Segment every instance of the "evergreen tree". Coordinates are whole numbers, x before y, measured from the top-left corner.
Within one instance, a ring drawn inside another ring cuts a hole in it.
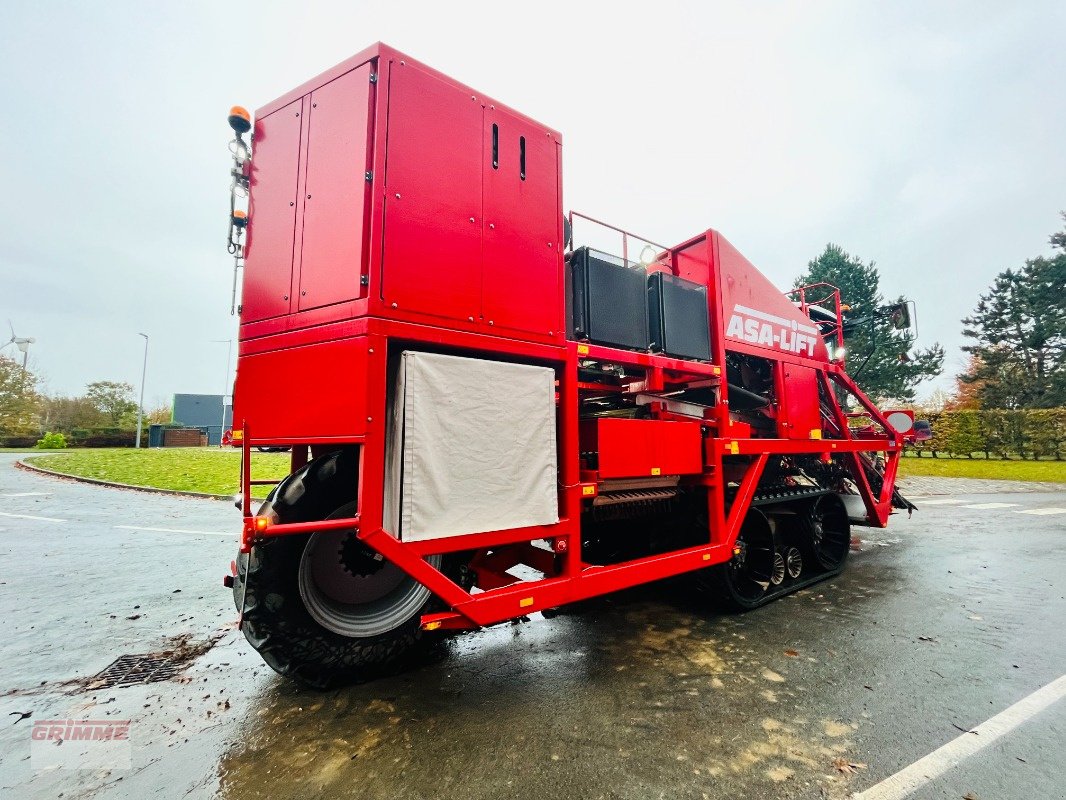
[[[849,254],[839,246],[830,243],[819,257],[809,262],[807,272],[796,280],[796,287],[823,282],[840,288],[842,302],[851,308],[845,314],[845,321],[869,321],[858,325],[845,335],[848,371],[864,391],[875,400],[913,401],[916,387],[922,380],[936,376],[943,370],[944,351],[938,343],[922,350],[911,350],[915,338],[911,331],[894,329],[889,319],[876,313],[886,304],[879,288],[879,273],[874,263],[865,264],[862,260]]]
[[[1066,405],[1066,231],[1051,236],[1051,243],[1063,251],[1050,258],[1040,257],[1027,260],[1025,266],[1017,270],[1007,269],[999,274],[986,294],[981,295],[974,313],[963,320],[964,334],[976,342],[963,348],[975,357],[968,370],[958,377],[964,383],[977,384],[982,406],[986,408],[1050,408]]]

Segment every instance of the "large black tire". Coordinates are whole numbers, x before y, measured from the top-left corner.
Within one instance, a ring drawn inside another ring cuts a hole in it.
[[[846,509],[839,497],[828,493],[811,502],[783,506],[765,513],[757,508],[749,508],[737,540],[740,551],[730,561],[696,572],[694,578],[698,589],[709,595],[724,610],[738,612],[750,611],[803,587],[839,574],[844,568],[850,548],[850,525]],[[770,524],[767,514],[776,518],[776,527]]]
[[[845,565],[850,549],[851,535],[850,522],[846,507],[840,497],[834,494],[828,494],[820,497],[813,503],[807,516],[803,521],[805,528],[805,536],[810,556],[819,568],[833,574],[840,572]]]
[[[372,636],[346,636],[328,629],[309,611],[300,587],[301,560],[314,534],[281,536],[256,543],[249,556],[238,558],[238,572],[234,584],[234,600],[242,613],[241,628],[247,640],[273,670],[310,688],[325,689],[342,684],[366,681],[411,665],[442,637],[420,630],[420,613],[433,602],[432,596],[414,608],[409,617],[387,631]],[[358,450],[344,449],[316,458],[284,480],[271,495],[259,514],[273,513],[281,523],[316,521],[353,514],[358,476]]]
[[[694,577],[698,588],[710,595],[723,610],[738,612],[749,611],[765,603],[769,591],[776,543],[774,535],[767,517],[756,508],[750,508],[747,513],[736,541],[741,551],[729,561],[697,572]]]

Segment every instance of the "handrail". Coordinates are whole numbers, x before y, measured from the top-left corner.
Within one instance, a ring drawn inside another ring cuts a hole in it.
[[[624,264],[628,266],[629,261],[628,254],[628,239],[632,238],[649,245],[659,248],[661,252],[657,255],[655,261],[658,262],[670,252],[671,248],[668,247],[639,235],[573,210],[567,213],[572,238],[574,229],[574,217],[578,218],[621,234],[622,238],[622,257]]]
[[[784,293],[787,298],[799,294],[799,304],[801,312],[808,315],[808,308],[813,305],[820,306],[832,297],[836,318],[836,323],[827,335],[835,335],[837,348],[843,351],[844,343],[842,321],[843,305],[841,301],[839,288],[832,284],[825,282],[819,282],[794,288]],[[826,296],[814,301],[807,301],[807,290],[816,289],[820,287],[828,287],[831,291]],[[833,359],[844,364],[843,356]]]

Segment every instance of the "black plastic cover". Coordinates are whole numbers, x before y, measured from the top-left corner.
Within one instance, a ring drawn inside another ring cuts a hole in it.
[[[583,247],[574,251],[570,258],[570,266],[572,281],[572,308],[574,337],[606,345],[627,349],[648,350],[647,293],[646,274],[643,269],[629,268],[606,254]]]
[[[707,290],[705,286],[662,272],[655,272],[647,278],[647,299],[651,349],[679,358],[709,361],[711,357]]]

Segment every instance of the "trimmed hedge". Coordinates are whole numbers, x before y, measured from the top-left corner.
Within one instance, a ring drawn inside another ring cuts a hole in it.
[[[32,449],[36,447],[38,437],[22,435],[6,434],[0,433],[0,447],[7,448],[25,448]]]
[[[1066,448],[1066,408],[1048,409],[1002,410],[968,410],[948,411],[925,415],[932,427],[933,437],[912,447],[920,455],[927,451],[934,456],[943,455],[971,457],[975,454],[1006,459],[1013,456],[1025,459],[1052,458],[1060,461]]]
[[[117,428],[102,428],[100,429],[77,429],[64,437],[65,443],[60,447],[134,447],[137,431]],[[9,448],[17,448],[40,449],[38,445],[40,437],[36,435],[24,435],[10,434],[0,431],[0,447]],[[142,444],[147,445],[147,429],[142,434]],[[63,434],[47,434],[53,436]],[[46,445],[41,447],[48,449]]]

